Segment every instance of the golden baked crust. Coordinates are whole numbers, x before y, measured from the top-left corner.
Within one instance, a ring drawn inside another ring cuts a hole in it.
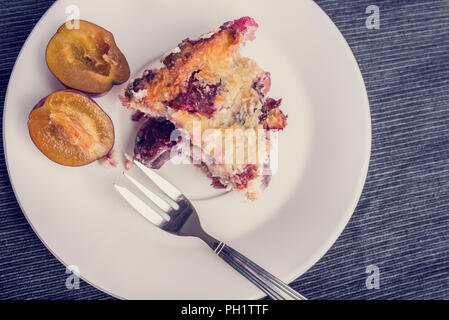
[[[231,72],[234,76],[239,74],[244,75],[248,73],[264,73],[251,59],[237,57],[241,46],[251,34],[250,28],[257,28],[257,25],[253,19],[246,17],[235,21],[234,24],[227,23],[205,37],[195,40],[186,39],[170,54],[162,60],[165,66],[159,69],[147,70],[142,77],[134,80],[126,89],[124,103],[127,104],[138,103],[138,108],[147,113],[164,116],[166,111],[167,102],[173,100],[181,92],[186,89],[189,79],[193,73],[196,80],[207,83],[218,83],[227,75],[231,79]],[[225,97],[217,94],[215,103],[224,103]],[[235,22],[245,20],[246,25],[234,27]],[[234,79],[235,85],[241,84],[242,80]],[[234,88],[229,87],[227,91],[236,92]]]
[[[175,54],[172,53],[163,60],[165,67],[156,70],[152,70],[144,78],[143,88],[147,90],[147,94],[144,100],[150,107],[161,107],[159,104],[163,101],[169,101],[175,98],[183,88],[187,80],[194,71],[201,70],[197,75],[199,79],[203,78],[212,83],[219,81],[219,75],[224,69],[229,68],[231,56],[233,51],[231,47],[238,47],[242,40],[241,35],[236,38],[233,38],[231,30],[223,30],[210,38],[195,44],[184,42],[180,52]],[[130,90],[137,89],[136,86]],[[140,87],[138,82],[138,89]]]

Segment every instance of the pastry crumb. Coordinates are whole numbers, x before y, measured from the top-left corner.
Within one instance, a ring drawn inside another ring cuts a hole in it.
[[[101,165],[106,168],[118,167],[118,161],[117,159],[118,155],[117,151],[116,151],[113,149],[104,157],[98,160],[100,164]]]

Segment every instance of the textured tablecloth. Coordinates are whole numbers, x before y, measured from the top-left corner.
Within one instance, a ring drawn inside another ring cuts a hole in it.
[[[317,0],[344,35],[355,55],[364,77],[370,101],[372,120],[372,151],[370,167],[364,191],[354,214],[341,236],[323,258],[305,274],[293,283],[293,287],[311,299],[449,299],[449,0]],[[16,201],[7,175],[2,144],[0,147],[0,299],[111,299],[108,295],[82,281],[79,290],[67,290],[65,283],[67,276],[65,267],[46,249],[29,226]],[[37,0],[0,1],[0,102],[4,100],[10,73],[20,49],[33,27],[53,1]],[[380,8],[380,29],[367,29],[365,23],[367,17],[366,8],[374,4]],[[370,264],[378,267],[380,277],[379,288],[367,289],[367,268]]]

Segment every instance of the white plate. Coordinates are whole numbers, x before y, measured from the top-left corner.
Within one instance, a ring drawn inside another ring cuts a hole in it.
[[[111,31],[134,71],[178,44],[183,38],[198,36],[229,20],[248,15],[254,17],[260,26],[256,41],[247,45],[243,53],[254,58],[260,66],[272,73],[272,97],[283,97],[283,108],[289,115],[289,125],[280,137],[279,169],[265,193],[255,202],[245,201],[242,194],[232,193],[209,200],[194,201],[204,226],[214,236],[225,241],[285,281],[291,281],[306,271],[328,250],[346,225],[358,201],[366,176],[370,151],[370,120],[368,100],[360,71],[348,45],[333,23],[318,6],[311,1],[199,1],[143,1],[79,0],[81,19],[91,21]],[[29,137],[26,123],[30,111],[36,102],[61,86],[48,70],[44,58],[46,44],[57,29],[66,20],[66,7],[74,2],[61,0],[53,5],[38,23],[26,42],[18,58],[9,83],[4,113],[4,141],[10,178],[18,201],[32,227],[49,250],[65,264],[78,266],[83,278],[101,290],[122,298],[248,299],[261,297],[260,292],[217,257],[198,239],[176,237],[158,230],[136,213],[114,192],[113,182],[129,185],[121,176],[122,165],[117,169],[103,169],[97,162],[82,168],[64,167],[51,162],[37,150]],[[134,131],[129,112],[119,105],[116,98],[120,88],[116,88],[107,95],[96,100],[113,119],[116,131],[116,150],[125,150],[131,147]],[[207,179],[190,167],[168,164],[161,172],[190,196],[197,199],[215,195]]]

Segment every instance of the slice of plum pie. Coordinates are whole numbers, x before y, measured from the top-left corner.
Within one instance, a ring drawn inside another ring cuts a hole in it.
[[[130,82],[123,95],[119,97],[123,105],[136,111],[135,120],[145,116],[145,122],[137,134],[133,157],[151,168],[158,169],[169,159],[178,156],[198,166],[212,181],[212,187],[235,189],[243,192],[248,199],[255,200],[269,183],[272,173],[270,160],[277,132],[285,128],[287,124],[287,117],[280,109],[281,99],[277,100],[266,96],[271,86],[270,73],[263,70],[253,60],[239,55],[240,48],[248,41],[254,40],[257,23],[251,17],[244,17],[237,20],[228,22],[195,40],[185,39],[173,50],[160,60],[164,66],[158,69],[146,70],[141,77]]]

